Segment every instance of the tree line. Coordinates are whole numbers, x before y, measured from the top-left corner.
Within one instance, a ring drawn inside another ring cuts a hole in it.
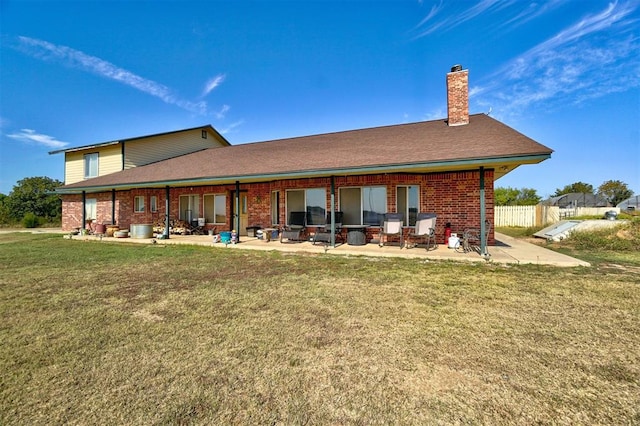
[[[567,185],[562,188],[557,188],[553,197],[571,193],[578,193],[598,195],[606,199],[611,205],[615,206],[634,195],[633,191],[629,189],[627,184],[619,180],[609,180],[604,182],[596,189],[590,184],[582,182],[577,182]],[[531,188],[524,188],[498,187],[494,189],[494,201],[496,206],[535,205],[539,204],[542,200],[535,189]]]
[[[18,181],[9,195],[0,194],[0,224],[7,225],[14,225],[21,224],[25,227],[31,228],[47,224],[58,225],[61,221],[61,215],[62,205],[60,196],[52,192],[57,188],[63,185],[63,182],[47,177],[29,177]]]

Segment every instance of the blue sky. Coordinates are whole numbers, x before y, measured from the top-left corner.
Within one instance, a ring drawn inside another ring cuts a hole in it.
[[[63,154],[49,155],[52,150],[211,124],[233,144],[442,118],[446,115],[445,75],[457,63],[470,70],[470,113],[486,113],[555,150],[552,158],[538,165],[523,166],[496,182],[496,186],[536,189],[543,198],[570,183],[581,181],[597,186],[608,180],[622,180],[637,194],[640,188],[640,0],[614,1],[565,0],[533,1],[516,0],[446,1],[177,1],[0,1],[0,193],[8,194],[19,179],[39,175],[64,180]]]

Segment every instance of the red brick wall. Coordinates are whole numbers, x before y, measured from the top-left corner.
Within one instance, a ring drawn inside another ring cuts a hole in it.
[[[468,124],[469,120],[468,95],[468,70],[462,70],[448,73],[446,78],[447,96],[448,124],[452,126]]]
[[[339,188],[359,186],[387,186],[387,212],[396,212],[396,186],[401,185],[418,185],[420,189],[420,212],[434,212],[438,216],[436,233],[440,243],[444,243],[444,231],[446,223],[451,223],[452,232],[461,232],[468,227],[480,227],[480,206],[479,171],[465,171],[422,174],[402,174],[347,176],[335,176],[335,210],[339,208]],[[286,207],[285,198],[287,189],[325,188],[327,192],[327,208],[330,203],[330,178],[313,178],[246,184],[240,184],[241,191],[246,191],[248,199],[248,224],[266,227],[271,226],[271,191],[280,191],[280,223],[285,224]],[[165,220],[165,188],[160,189],[141,189],[116,192],[116,224],[124,229],[133,223],[151,223]],[[206,194],[223,193],[227,194],[227,226],[217,228],[231,229],[233,199],[235,192],[235,185],[221,186],[193,186],[170,189],[170,214],[172,219],[178,218],[179,200],[180,195],[200,195],[200,211],[193,217],[203,217],[203,202],[202,195]],[[65,195],[63,199],[63,229],[70,230],[80,225],[82,217],[82,197],[78,195]],[[97,219],[98,223],[111,224],[111,191],[99,194],[88,194],[87,198],[98,198]],[[486,217],[492,224],[494,215],[493,170],[485,170],[485,193]],[[133,213],[134,196],[145,196],[146,211],[142,213]],[[157,196],[158,211],[154,213],[149,211],[149,198],[152,194]],[[489,244],[494,243],[493,230],[490,231]]]
[[[82,223],[84,207],[82,201],[82,195],[66,195],[62,197],[62,229],[68,231],[79,227],[83,227]],[[96,209],[97,223],[112,224],[112,195],[110,191],[108,193],[87,194],[85,199],[96,199],[97,204]],[[116,220],[113,222],[117,223],[117,213],[120,203],[116,199]]]

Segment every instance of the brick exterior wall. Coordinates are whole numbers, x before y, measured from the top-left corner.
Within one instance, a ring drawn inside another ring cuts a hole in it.
[[[468,88],[468,70],[463,70],[459,71],[453,71],[447,74],[446,80],[447,92],[447,107],[448,125],[451,126],[464,125],[469,123]]]
[[[334,209],[338,210],[340,187],[385,186],[387,190],[387,212],[396,212],[396,188],[400,185],[416,185],[420,187],[420,212],[434,212],[437,216],[436,235],[439,243],[444,243],[445,223],[451,223],[452,232],[460,232],[467,227],[480,227],[480,171],[472,171],[419,174],[387,174],[348,176],[338,176],[334,178],[336,192]],[[166,208],[165,188],[153,189],[140,189],[116,192],[116,218],[112,221],[112,193],[87,194],[86,198],[97,198],[97,222],[108,224],[114,222],[122,229],[126,229],[133,223],[151,223],[164,221]],[[258,183],[240,184],[240,190],[247,193],[248,211],[248,224],[271,227],[271,192],[279,191],[280,203],[279,219],[281,224],[286,223],[286,190],[297,189],[326,188],[326,208],[330,203],[331,178],[300,179]],[[170,189],[170,217],[175,220],[178,216],[180,195],[198,195],[200,199],[200,211],[194,217],[203,217],[203,194],[227,194],[227,226],[216,226],[218,231],[232,229],[232,211],[234,203],[235,185],[216,186],[190,186]],[[63,213],[62,226],[64,230],[71,230],[81,225],[83,208],[81,195],[64,195],[63,200]],[[485,191],[486,219],[493,223],[494,213],[494,171],[489,169],[485,171]],[[133,213],[134,196],[145,196],[146,211],[142,213]],[[158,212],[149,212],[149,200],[154,194],[157,198]],[[489,245],[494,243],[493,228],[489,236]],[[370,230],[368,238],[374,237],[375,230]]]

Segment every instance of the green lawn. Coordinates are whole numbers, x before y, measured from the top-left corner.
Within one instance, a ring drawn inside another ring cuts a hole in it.
[[[0,234],[0,424],[489,424],[640,424],[640,274],[633,264],[601,263],[595,268],[560,268],[537,266],[511,266],[323,255],[292,255],[206,247],[71,241],[58,235]]]

